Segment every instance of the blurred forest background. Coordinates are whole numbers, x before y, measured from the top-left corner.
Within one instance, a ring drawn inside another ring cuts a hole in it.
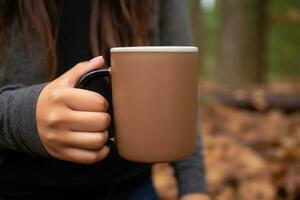
[[[199,77],[199,103],[201,118],[201,131],[206,170],[206,177],[210,194],[213,200],[300,200],[300,194],[300,0],[188,0],[190,8],[191,20],[195,41],[200,50]],[[154,181],[161,199],[176,199],[177,189],[172,168],[167,163],[154,166]]]
[[[270,82],[286,80],[293,80],[300,79],[300,61],[299,57],[300,47],[300,0],[238,0],[190,0],[190,6],[195,39],[197,44],[200,48],[201,60],[201,65],[200,74],[202,79],[208,79],[217,80],[232,86],[245,86],[245,84]]]

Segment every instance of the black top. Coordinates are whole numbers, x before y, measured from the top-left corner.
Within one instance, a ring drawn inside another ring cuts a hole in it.
[[[45,68],[41,66],[42,62],[43,52],[41,41],[37,40],[32,41],[32,46],[37,48],[31,53],[32,49],[26,45],[22,31],[15,32],[21,30],[20,23],[12,23],[7,29],[5,37],[5,59],[1,59],[0,63],[1,67],[0,84],[0,199],[12,199],[10,198],[4,198],[9,195],[18,194],[27,192],[42,191],[52,191],[60,188],[65,190],[66,186],[77,186],[83,183],[83,180],[89,180],[95,182],[101,180],[99,184],[103,184],[106,180],[98,177],[105,177],[110,180],[108,187],[111,182],[116,182],[118,175],[122,175],[121,180],[125,179],[124,173],[128,172],[131,181],[135,168],[138,173],[144,170],[143,166],[124,161],[113,151],[107,160],[101,162],[96,166],[94,171],[86,168],[80,169],[79,165],[69,166],[61,166],[57,160],[52,162],[48,159],[42,159],[48,156],[40,141],[36,127],[35,110],[39,94],[43,90],[46,79],[45,74]],[[191,35],[186,4],[188,1],[176,0],[153,0],[153,14],[151,18],[150,45],[172,45],[176,46],[185,45],[191,45]],[[191,157],[174,163],[174,166],[178,180],[178,187],[180,195],[199,192],[205,192],[205,177],[200,137],[197,137],[196,150]],[[82,16],[84,12],[81,8],[78,12],[74,12],[74,16],[78,15]],[[97,178],[85,178],[84,176],[90,177],[97,173]],[[105,175],[101,170],[106,167]],[[70,30],[70,34],[74,34],[74,30]],[[63,0],[51,0],[60,2]],[[58,175],[56,171],[62,171]],[[100,85],[105,88],[105,84]],[[72,2],[75,0],[66,0]],[[116,167],[115,164],[121,164]],[[88,0],[80,0],[85,2]],[[26,198],[18,198],[23,200]]]
[[[73,0],[58,0],[58,5],[60,8],[60,14],[58,30],[58,41],[57,45],[58,49],[58,65],[57,76],[58,76],[65,72],[79,62],[89,60],[93,57],[91,51],[89,34],[90,32],[90,23],[91,1]],[[58,161],[52,161],[58,171],[55,173],[61,173],[61,171],[66,170],[75,177],[78,185],[84,184],[88,187],[97,186],[107,186],[111,183],[118,182],[128,179],[134,178],[135,176],[144,177],[139,174],[149,175],[149,165],[139,164],[127,161],[121,158],[118,154],[115,146],[112,146],[109,156],[104,160],[90,166]],[[110,87],[104,79],[100,79],[90,83],[89,89],[98,92],[102,95],[109,101],[109,105],[112,105],[111,91]],[[61,183],[70,184],[70,180],[57,177]],[[109,130],[110,135],[113,135],[113,127],[110,125]],[[110,114],[112,117],[112,106],[108,109]]]
[[[78,164],[60,160],[40,158],[34,158],[25,153],[9,152],[14,155],[8,157],[7,165],[3,164],[1,170],[2,173],[1,178],[5,179],[5,185],[2,185],[0,180],[1,194],[14,195],[13,200],[18,198],[23,199],[28,195],[28,199],[45,199],[48,197],[54,199],[58,199],[58,197],[66,196],[70,197],[71,194],[82,195],[86,198],[92,194],[96,194],[96,197],[113,188],[121,188],[125,185],[134,185],[150,177],[150,165],[136,163],[127,161],[121,158],[118,153],[115,146],[112,146],[108,157],[103,160],[91,165]],[[76,0],[67,0],[65,1],[59,0],[60,13],[60,17],[58,29],[58,41],[57,45],[58,49],[58,64],[57,77],[79,62],[89,60],[92,56],[89,39],[90,12],[91,8],[90,1]],[[91,89],[100,93],[107,98],[112,106],[110,90],[104,79],[91,84]],[[15,172],[14,176],[9,175],[5,175],[5,171]],[[111,126],[108,131],[113,135],[113,130]],[[112,116],[112,107],[108,111]]]
[[[88,60],[92,58],[92,52],[91,52],[89,35],[90,29],[90,23],[91,1],[74,0],[70,1],[71,0],[58,0],[57,3],[60,8],[60,12],[58,30],[58,39],[57,43],[58,59],[58,65],[57,76],[61,75],[70,68],[79,62]]]

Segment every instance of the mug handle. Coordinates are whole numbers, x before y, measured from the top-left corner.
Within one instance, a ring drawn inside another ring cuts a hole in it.
[[[88,81],[97,77],[108,77],[106,76],[110,77],[110,68],[108,67],[105,68],[97,69],[90,72],[89,72],[81,77],[79,81],[75,87],[75,88],[79,88],[84,89],[84,88]]]
[[[91,80],[98,77],[110,77],[110,67],[105,67],[100,69],[94,70],[82,76],[76,85],[75,88],[85,89],[86,84]],[[115,143],[115,141],[114,137],[109,136],[108,140],[107,141],[106,145],[110,146]]]

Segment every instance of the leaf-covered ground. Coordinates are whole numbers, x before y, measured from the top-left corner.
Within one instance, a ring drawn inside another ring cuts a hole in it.
[[[288,113],[276,108],[260,111],[243,109],[226,105],[213,99],[206,100],[201,98],[201,126],[203,149],[205,157],[206,172],[208,186],[213,200],[296,200],[300,199],[300,111]],[[177,190],[176,185],[176,181],[173,175],[174,171],[166,164],[160,164],[153,167],[154,175],[154,180],[158,192],[162,199],[176,199]]]

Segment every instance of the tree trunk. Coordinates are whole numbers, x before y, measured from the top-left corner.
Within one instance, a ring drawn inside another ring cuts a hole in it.
[[[256,27],[257,25],[256,34],[256,44],[257,42],[256,51],[256,56],[257,62],[255,68],[255,82],[260,83],[266,82],[266,38],[268,26],[268,22],[267,9],[268,0],[257,0],[256,3],[257,14],[256,19]]]
[[[203,57],[203,53],[201,50],[203,46],[203,39],[202,41],[203,35],[203,30],[202,11],[200,5],[200,0],[190,0],[191,18],[193,34],[194,43],[199,49],[199,61],[200,71],[201,71],[202,59],[204,56]]]
[[[222,0],[221,21],[220,56],[218,74],[218,78],[220,82],[225,84],[230,87],[237,88],[243,88],[252,83],[262,82],[265,74],[265,32],[266,19],[265,8],[266,0]],[[255,5],[256,5],[260,8],[259,12]],[[264,19],[263,22],[259,20]]]

